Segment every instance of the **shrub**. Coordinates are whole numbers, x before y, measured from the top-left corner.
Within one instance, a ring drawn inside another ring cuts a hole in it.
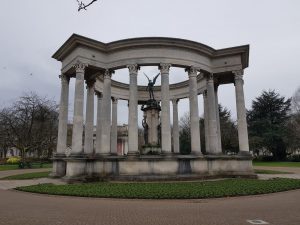
[[[18,156],[11,156],[13,157],[9,157],[6,162],[6,163],[11,164],[18,164],[21,160],[22,159]]]
[[[288,155],[288,160],[294,162],[300,162],[300,155],[290,155],[289,157]]]

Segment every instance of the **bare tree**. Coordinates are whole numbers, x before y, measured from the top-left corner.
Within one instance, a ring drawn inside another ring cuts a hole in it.
[[[36,156],[40,157],[42,156],[47,157],[51,156],[53,148],[55,147],[57,131],[58,115],[57,110],[57,106],[54,101],[49,100],[45,98],[40,97],[34,93],[26,94],[18,100],[10,107],[5,108],[0,111],[0,125],[1,133],[0,138],[1,144],[7,147],[14,147],[20,151],[22,159],[24,160],[27,152],[33,152]]]
[[[81,1],[77,0],[78,6],[78,11],[83,10],[87,10],[87,6],[88,7],[97,1],[98,0],[93,0],[87,4],[86,4]]]
[[[292,110],[296,113],[300,113],[300,87],[299,87],[294,94],[292,98]]]
[[[289,142],[288,146],[291,153],[295,153],[295,152],[299,151],[300,147],[300,87],[299,87],[294,94],[292,98],[292,113],[289,121],[287,125],[287,137],[286,137],[288,144]]]
[[[180,153],[183,154],[189,154],[191,151],[191,143],[190,126],[190,117],[188,112],[186,112],[180,119],[179,123],[180,129],[179,133],[180,145]]]

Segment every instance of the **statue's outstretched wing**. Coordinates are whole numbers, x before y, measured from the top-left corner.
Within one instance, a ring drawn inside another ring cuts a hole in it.
[[[145,77],[146,76],[148,80],[149,83],[150,81],[150,80],[148,76],[144,73]]]
[[[153,84],[155,84],[156,80],[160,74],[159,72],[154,78],[153,80]]]

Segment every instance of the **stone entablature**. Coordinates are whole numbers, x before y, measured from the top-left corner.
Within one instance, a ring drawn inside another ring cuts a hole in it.
[[[141,66],[146,66],[157,65],[162,62],[165,63],[170,63],[174,66],[186,68],[193,65],[211,73],[218,73],[235,70],[243,69],[248,67],[249,45],[235,47],[217,50],[203,44],[187,40],[182,39],[159,37],[155,37],[135,38],[122,40],[109,43],[104,43],[75,34],[73,34],[52,57],[62,62],[62,73],[65,73],[72,68],[72,66],[76,60],[80,60],[85,63],[100,68],[108,68],[115,69],[126,68],[126,65],[133,64],[137,64]]]
[[[61,95],[57,151],[54,155],[53,176],[64,176],[68,179],[72,179],[90,177],[129,178],[145,179],[152,177],[162,178],[183,175],[193,177],[212,175],[253,175],[249,150],[246,115],[243,86],[243,69],[248,67],[249,45],[217,50],[196,42],[181,39],[169,38],[139,38],[129,39],[113,42],[107,44],[74,34],[65,43],[52,57],[62,62],[61,89]],[[224,156],[222,152],[219,117],[218,112],[218,86],[230,83],[235,84],[240,154],[237,156]],[[149,100],[148,92],[145,86],[138,86],[139,69],[143,66],[157,66],[160,71],[161,86],[154,87],[151,99],[157,101],[158,106],[155,112],[148,111],[144,114],[152,129],[151,144],[158,149],[159,156],[148,157],[141,155],[138,146],[138,104],[143,104]],[[188,98],[190,103],[191,133],[191,153],[188,157],[180,155],[178,119],[178,101],[183,98]],[[128,100],[128,155],[118,155],[117,120],[118,99]],[[70,154],[66,155],[66,143],[68,114],[69,78],[75,78],[74,112],[73,121],[72,144]],[[204,155],[201,150],[201,145],[199,123],[198,95],[203,95],[204,101],[205,137],[206,151]],[[170,85],[169,80],[171,66],[185,68],[186,81]],[[129,84],[125,84],[113,80],[115,69],[128,68]],[[94,99],[97,95],[97,122],[95,146],[93,143],[94,111]],[[171,134],[170,107],[171,101],[173,106],[173,129]],[[161,138],[156,137],[153,127],[159,127],[159,134]],[[87,89],[86,104],[84,96],[84,85]],[[150,119],[155,113],[155,121]],[[85,136],[83,141],[83,129],[85,129]],[[84,116],[84,103],[86,111]]]

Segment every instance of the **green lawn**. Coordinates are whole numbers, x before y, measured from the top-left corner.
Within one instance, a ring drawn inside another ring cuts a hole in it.
[[[117,198],[128,198],[151,199],[186,199],[209,198],[236,196],[251,195],[277,192],[300,188],[300,180],[293,179],[277,178],[278,179],[267,180],[245,179],[230,179],[213,181],[191,182],[177,182],[133,183],[116,183],[102,182],[78,184],[60,185],[46,184],[42,184],[17,188],[17,190],[39,193],[58,195],[90,197]]]
[[[18,164],[12,164],[14,165],[6,164],[4,165],[0,165],[0,171],[10,170],[14,170],[19,169]],[[32,166],[32,168],[46,168],[51,168],[52,167],[52,163],[48,163],[42,164],[42,167],[41,166],[41,164],[39,163],[33,163]]]
[[[300,162],[257,162],[253,161],[253,166],[263,166],[278,167],[300,167]]]
[[[2,178],[0,180],[22,180],[31,179],[44,178],[49,176],[50,171],[46,171],[48,172],[40,172],[30,173],[14,175]]]

